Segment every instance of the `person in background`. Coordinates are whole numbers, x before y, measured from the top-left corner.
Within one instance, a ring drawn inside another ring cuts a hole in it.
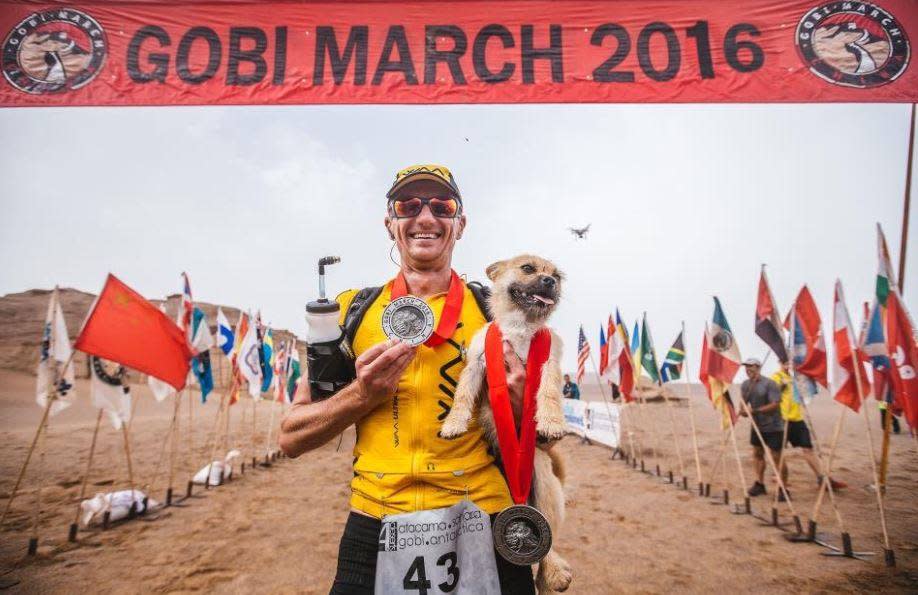
[[[883,400],[878,401],[878,406],[881,416],[881,427],[885,432],[886,415],[892,415],[891,424],[891,428],[892,432],[898,435],[901,431],[900,423],[896,415],[891,413],[888,408],[888,403]]]
[[[579,400],[580,398],[580,392],[577,383],[572,382],[569,374],[564,374],[563,397],[568,398]]]
[[[770,377],[778,386],[781,392],[780,414],[787,425],[787,441],[791,446],[799,448],[804,459],[816,476],[817,482],[821,485],[823,479],[819,463],[813,451],[813,446],[808,426],[804,420],[801,406],[794,397],[793,381],[789,371],[789,362],[781,362],[779,369]],[[830,478],[832,489],[837,490],[847,487],[847,484]],[[782,478],[787,486],[788,473],[785,455],[781,470]]]
[[[748,378],[741,384],[741,393],[743,400],[747,403],[754,422],[762,436],[763,444],[753,426],[751,430],[750,442],[753,447],[756,481],[748,492],[749,497],[767,494],[764,483],[765,457],[764,447],[768,447],[775,461],[779,460],[783,441],[783,427],[780,411],[781,392],[777,384],[772,380],[761,375],[761,361],[755,358],[749,358],[743,362]],[[738,415],[745,417],[748,411],[742,407]],[[784,498],[782,492],[778,499]]]

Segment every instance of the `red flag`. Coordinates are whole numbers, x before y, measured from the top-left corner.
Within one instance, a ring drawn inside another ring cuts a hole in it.
[[[833,361],[833,369],[834,399],[855,411],[859,411],[863,397],[870,393],[871,388],[864,365],[867,358],[857,346],[854,340],[854,334],[840,281],[836,281],[834,301],[833,328],[833,338],[835,357]]]
[[[604,332],[604,329],[600,325],[600,335],[599,344],[600,348],[599,359],[599,374],[601,378],[605,375],[609,362],[609,349]],[[611,315],[610,317],[610,325],[611,323]]]
[[[75,343],[74,348],[121,364],[153,376],[180,390],[185,386],[192,355],[182,329],[145,298],[109,273],[104,286]]]
[[[791,329],[791,317],[796,312],[796,321],[794,325],[794,335],[792,339],[795,372],[806,376],[822,386],[827,388],[827,357],[820,315],[817,307],[808,287],[804,285],[799,292],[793,307],[785,320],[784,327]]]
[[[712,350],[709,346],[709,331],[706,324],[701,353],[701,360],[699,370],[699,378],[706,389],[709,399],[716,410],[721,413],[722,423],[722,428],[728,428],[730,423],[735,425],[737,417],[728,389],[728,385],[717,377],[717,372],[712,365]]]
[[[910,317],[896,290],[892,288],[887,299],[887,343],[890,356],[890,377],[892,382],[895,404],[902,408],[910,427],[914,429],[918,428],[918,367],[918,348],[915,337],[915,329]]]
[[[626,403],[633,402],[634,378],[633,361],[628,344],[628,337],[620,318],[618,311],[616,311],[616,322],[613,327],[611,317],[608,338],[610,345],[610,381],[619,386],[619,391]]]

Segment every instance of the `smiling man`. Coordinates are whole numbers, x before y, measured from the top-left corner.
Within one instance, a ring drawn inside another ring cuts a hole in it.
[[[475,333],[487,322],[481,291],[463,282],[451,267],[453,249],[467,225],[462,198],[452,173],[441,165],[417,165],[399,171],[386,197],[387,214],[383,222],[402,260],[398,275],[381,286],[345,292],[338,297],[345,336],[355,357],[354,380],[327,400],[313,401],[306,383],[282,423],[280,444],[285,453],[294,457],[324,444],[354,423],[358,433],[354,451],[349,515],[340,544],[337,573],[331,593],[374,593],[382,516],[439,509],[455,505],[466,497],[491,517],[512,503],[507,484],[475,421],[464,435],[450,441],[439,436],[439,430],[452,402],[454,389],[465,364],[466,349]],[[388,340],[382,325],[384,309],[394,300],[408,294],[424,300],[434,314],[434,332],[425,343],[413,348],[402,342]],[[496,569],[502,593],[534,594],[534,583],[530,566],[515,566],[496,555]],[[505,359],[514,415],[520,419],[526,370],[505,344]],[[407,574],[405,580],[423,581],[418,574]],[[472,573],[483,569],[466,568],[455,571]],[[494,554],[489,540],[487,556]],[[452,590],[456,582],[444,583]]]

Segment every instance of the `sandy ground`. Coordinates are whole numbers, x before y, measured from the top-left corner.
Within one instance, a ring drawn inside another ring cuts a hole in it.
[[[103,531],[81,531],[77,545],[67,543],[96,414],[88,405],[88,386],[80,382],[80,403],[52,419],[43,466],[36,460],[0,534],[0,581],[10,593],[86,592],[108,593],[212,591],[216,592],[327,593],[334,574],[338,540],[347,514],[353,430],[346,433],[339,452],[333,443],[295,460],[282,460],[269,468],[260,468],[177,506]],[[890,536],[899,567],[885,569],[875,496],[866,487],[871,480],[864,419],[848,414],[834,474],[850,484],[838,501],[856,549],[880,552],[868,562],[825,557],[822,546],[786,542],[783,532],[748,516],[730,514],[728,507],[698,496],[687,406],[676,407],[676,442],[663,404],[647,406],[644,422],[655,418],[661,469],[681,475],[673,444],[680,445],[691,490],[686,492],[610,458],[610,450],[567,437],[559,447],[568,460],[568,521],[556,537],[556,547],[575,569],[571,593],[750,591],[765,592],[918,592],[918,500],[914,495],[918,473],[918,451],[908,435],[893,436],[887,503]],[[33,402],[34,377],[3,370],[0,374],[0,429],[2,441],[0,504],[5,504],[41,413]],[[167,439],[173,403],[156,404],[143,386],[135,388],[140,403],[132,431],[135,477],[139,485],[150,483]],[[201,467],[208,459],[205,443],[219,399],[204,406],[194,403],[194,435],[187,433],[187,400],[182,403],[175,480],[176,491],[182,495],[191,470]],[[88,492],[127,487],[127,475],[120,435],[104,422]],[[720,435],[713,411],[697,386],[693,400],[705,480],[720,450]],[[816,496],[815,478],[797,453],[790,454],[790,485],[796,508],[805,522]],[[252,457],[252,411],[248,401],[234,407],[232,442]],[[822,397],[812,407],[819,439],[826,445],[841,407]],[[40,467],[44,476],[39,556],[25,557],[36,498],[35,489]],[[752,476],[747,420],[738,425],[739,448],[747,478]],[[258,406],[256,454],[262,457],[270,404]],[[820,517],[820,529],[836,542],[839,532],[828,504]],[[734,458],[726,469],[733,500],[741,497]],[[656,463],[651,450],[652,432],[643,434],[645,462],[651,470]],[[754,511],[768,515],[772,504],[770,496],[753,499]],[[166,477],[163,472],[150,492],[155,499],[164,498]],[[718,475],[711,492],[719,495],[724,486]],[[782,523],[790,520],[785,504],[780,506]],[[629,411],[626,427],[636,418]]]

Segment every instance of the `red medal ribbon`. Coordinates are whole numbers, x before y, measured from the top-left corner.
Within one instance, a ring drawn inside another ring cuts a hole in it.
[[[441,344],[451,338],[456,329],[462,308],[464,296],[464,285],[455,271],[451,271],[451,278],[440,320],[433,333],[424,344],[429,347],[434,347]],[[402,272],[399,273],[392,283],[391,294],[391,299],[395,300],[408,294],[406,281]]]
[[[540,385],[542,369],[549,356],[551,344],[551,335],[547,328],[541,328],[534,335],[530,343],[527,359],[523,407],[519,436],[516,431],[507,381],[503,352],[503,336],[497,324],[492,322],[487,331],[485,342],[485,359],[489,397],[505,472],[512,498],[516,504],[525,504],[529,495],[533,473],[536,436],[536,394]]]

